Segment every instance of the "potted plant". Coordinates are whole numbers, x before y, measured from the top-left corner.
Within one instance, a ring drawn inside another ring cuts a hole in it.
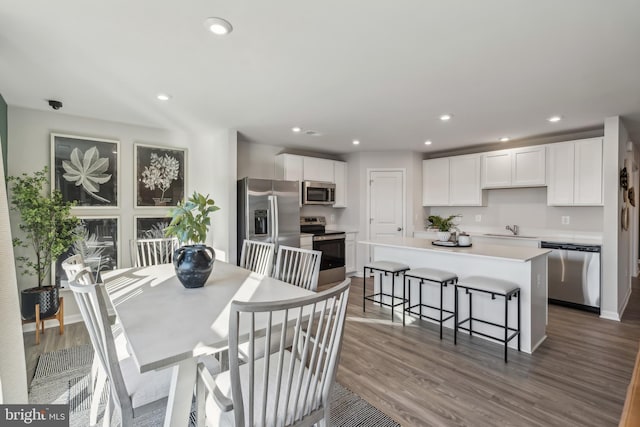
[[[214,200],[195,191],[190,198],[180,203],[170,211],[171,221],[165,232],[166,237],[176,237],[182,246],[175,251],[173,261],[177,277],[186,288],[196,288],[204,286],[212,270],[215,257],[214,250],[204,244],[210,224],[209,215],[219,209],[215,204]]]
[[[29,175],[24,173],[20,176],[6,178],[11,185],[11,208],[20,214],[21,220],[19,228],[24,234],[23,238],[13,238],[14,247],[31,248],[35,254],[35,258],[22,255],[15,258],[23,275],[31,275],[37,278],[37,287],[21,290],[21,310],[24,320],[33,320],[35,316],[35,305],[40,303],[40,314],[42,318],[54,315],[59,309],[58,287],[43,285],[49,273],[52,262],[65,252],[77,239],[76,228],[79,224],[79,220],[69,212],[74,203],[64,201],[60,191],[51,191],[48,195],[48,167]]]
[[[446,218],[436,215],[432,215],[427,218],[428,223],[426,227],[438,229],[437,236],[439,241],[448,241],[451,235],[450,230],[455,228],[454,220],[461,215],[452,215]]]

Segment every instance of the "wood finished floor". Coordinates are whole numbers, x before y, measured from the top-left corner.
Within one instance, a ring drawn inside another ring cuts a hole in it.
[[[353,278],[338,380],[405,426],[616,426],[620,417],[640,338],[640,287],[636,284],[622,322],[603,320],[596,315],[551,305],[549,312],[548,338],[532,356],[510,350],[508,365],[503,363],[501,346],[477,338],[459,337],[458,346],[453,346],[451,332],[445,329],[444,339],[440,342],[436,325],[416,320],[403,328],[401,321],[390,322],[388,309],[379,308],[368,302],[366,313],[362,313],[362,279]],[[64,337],[58,336],[56,328],[48,329],[39,346],[34,345],[34,333],[25,333],[25,348],[29,380],[33,375],[38,357],[43,352],[89,343],[88,335],[82,323],[67,326]]]

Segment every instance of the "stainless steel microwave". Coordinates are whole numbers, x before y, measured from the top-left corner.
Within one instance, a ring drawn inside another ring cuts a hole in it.
[[[327,182],[307,181],[303,181],[302,186],[302,201],[303,205],[331,205],[335,204],[335,184]]]

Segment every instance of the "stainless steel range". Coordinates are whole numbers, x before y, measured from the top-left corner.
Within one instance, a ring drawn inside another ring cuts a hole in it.
[[[325,217],[319,216],[315,217],[300,217],[300,231],[303,233],[309,233],[314,235],[313,240],[313,249],[322,252],[321,263],[318,283],[323,284],[341,281],[345,279],[345,240],[346,236],[344,232],[332,231],[326,231],[326,222]]]

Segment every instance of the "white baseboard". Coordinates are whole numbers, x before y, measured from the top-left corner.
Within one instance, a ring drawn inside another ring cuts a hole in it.
[[[546,333],[538,342],[534,344],[531,350],[531,354],[532,353],[546,340],[547,336]]]
[[[627,306],[628,302],[629,302],[632,291],[632,287],[630,285],[629,288],[624,300],[622,306],[619,311],[620,311],[619,318],[621,319]]]
[[[600,318],[617,321],[619,322],[620,321],[620,317],[618,314],[618,313],[611,311],[601,311],[600,316]]]
[[[363,276],[361,271],[355,271],[357,272],[353,272],[347,273],[347,277],[355,277],[362,278]]]

